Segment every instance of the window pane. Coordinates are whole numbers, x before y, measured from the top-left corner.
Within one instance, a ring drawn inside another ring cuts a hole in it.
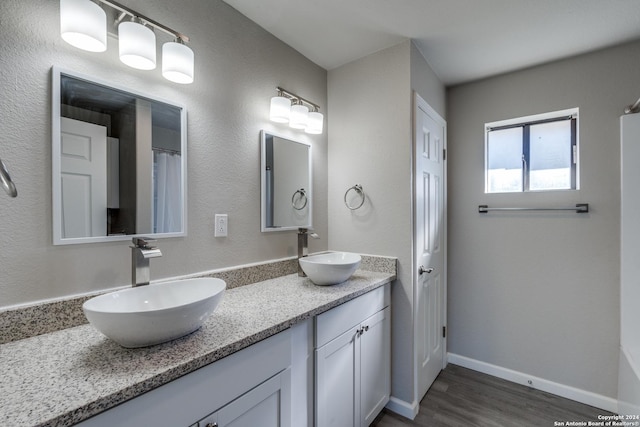
[[[487,149],[487,184],[486,188],[488,193],[510,192],[518,192],[523,191],[522,174],[522,133],[523,131],[521,127],[490,131],[488,132]]]
[[[538,190],[571,189],[572,150],[571,131],[571,119],[562,121],[539,124],[530,126],[530,161],[529,189],[533,191]]]

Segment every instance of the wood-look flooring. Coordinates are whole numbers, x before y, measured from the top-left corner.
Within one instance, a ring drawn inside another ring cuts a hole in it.
[[[412,421],[386,410],[381,413],[371,426],[376,427],[403,427],[408,426],[445,427],[477,426],[482,427],[539,427],[559,425],[554,422],[581,421],[598,421],[598,415],[612,415],[609,412],[475,371],[449,364],[440,374],[421,402],[419,415]]]

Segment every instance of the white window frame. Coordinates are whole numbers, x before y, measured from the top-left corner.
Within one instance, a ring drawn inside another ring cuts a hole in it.
[[[535,192],[575,191],[580,189],[580,172],[579,139],[579,107],[521,117],[485,123],[484,128],[484,180],[485,194],[517,194]],[[569,116],[576,119],[575,136],[575,148],[572,156],[575,167],[575,188],[565,189],[535,190],[530,190],[524,189],[520,191],[502,192],[489,192],[489,133],[492,129],[511,126],[524,125],[556,119],[560,119]]]

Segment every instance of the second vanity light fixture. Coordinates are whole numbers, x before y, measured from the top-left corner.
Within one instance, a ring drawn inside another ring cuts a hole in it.
[[[271,98],[270,111],[270,120],[279,123],[289,123],[290,128],[299,129],[304,129],[305,132],[311,134],[321,134],[323,131],[323,114],[319,112],[319,106],[291,92],[285,90],[280,87],[276,87],[278,95]]]
[[[122,62],[131,67],[144,70],[151,70],[156,68],[156,38],[153,29],[160,30],[174,37],[174,41],[165,43],[162,48],[162,75],[167,79],[176,83],[189,84],[194,81],[194,53],[185,43],[189,41],[188,37],[140,14],[129,8],[111,0],[60,0],[61,37],[70,44],[81,49],[93,52],[104,52],[107,47],[107,19],[105,11],[96,1],[119,12],[119,16],[115,23],[118,25],[119,55]]]

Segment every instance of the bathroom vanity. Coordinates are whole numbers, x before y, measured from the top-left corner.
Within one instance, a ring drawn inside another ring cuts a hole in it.
[[[389,286],[396,277],[394,273],[358,270],[351,279],[339,285],[324,287],[313,285],[309,279],[292,274],[229,289],[215,312],[197,332],[172,342],[139,349],[125,349],[106,338],[88,324],[0,345],[0,363],[10,369],[0,384],[0,424],[28,426],[82,426],[145,425],[198,427],[255,425],[292,426],[313,425],[315,416],[321,426],[326,405],[333,403],[320,397],[314,403],[314,396],[322,396],[321,391],[343,386],[330,383],[328,372],[340,372],[341,380],[349,382],[346,372],[359,382],[354,389],[341,391],[341,416],[351,416],[355,425],[368,425],[368,418],[383,407],[389,396]],[[361,354],[358,364],[344,365],[344,359]]]
[[[368,427],[390,399],[390,294],[388,285],[377,289],[317,316],[315,320],[315,422],[315,427],[342,426]]]

